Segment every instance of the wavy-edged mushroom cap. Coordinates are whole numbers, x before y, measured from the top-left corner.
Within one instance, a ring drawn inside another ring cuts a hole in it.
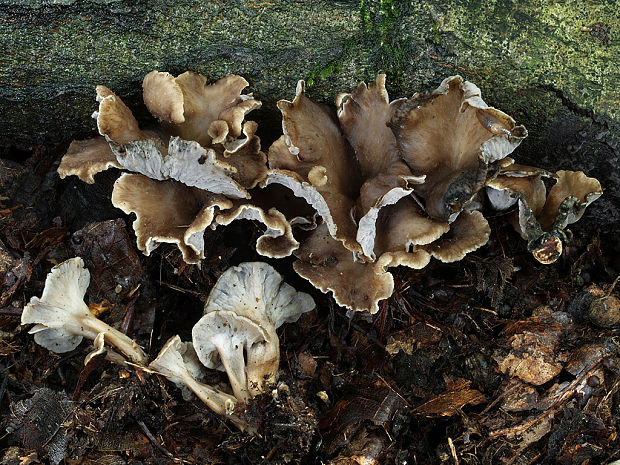
[[[450,230],[445,234],[435,241],[427,245],[420,246],[426,250],[435,258],[445,263],[449,263],[461,260],[468,253],[476,250],[487,243],[490,235],[490,227],[487,221],[479,211],[462,211],[454,222],[450,224]]]
[[[79,141],[72,141],[57,170],[61,179],[63,179],[68,176],[74,175],[83,181],[89,184],[93,184],[95,175],[112,167],[122,169],[122,165],[118,162],[108,143],[104,137],[96,137],[96,138]]]
[[[387,125],[391,120],[396,106],[402,99],[390,103],[388,94],[385,87],[386,78],[385,74],[379,74],[374,82],[367,84],[361,82],[352,93],[339,95],[336,102],[338,108],[338,117],[344,133],[354,149],[362,177],[368,179],[385,172],[389,166],[399,160],[398,148],[394,134]]]
[[[350,250],[359,251],[360,247],[355,239],[357,227],[351,216],[351,210],[358,195],[361,182],[356,161],[352,150],[341,131],[335,114],[326,107],[313,102],[304,93],[305,85],[304,81],[299,81],[296,91],[296,96],[292,102],[282,100],[277,103],[283,115],[283,125],[284,135],[270,146],[268,157],[270,169],[265,184],[278,183],[289,188],[296,196],[304,198],[318,213],[326,223],[332,236],[341,241]]]
[[[394,287],[394,281],[392,275],[385,271],[383,264],[378,262],[372,263],[365,263],[354,260],[353,254],[338,241],[332,238],[325,224],[320,224],[294,253],[299,260],[294,263],[294,269],[301,276],[311,282],[313,286],[325,293],[331,291],[335,300],[339,305],[358,311],[368,311],[373,314],[378,311],[378,301],[391,297]],[[424,264],[429,263],[427,258]]]
[[[98,130],[101,135],[107,137],[115,143],[121,145],[134,141],[148,139],[148,135],[140,129],[137,121],[131,111],[117,95],[105,86],[99,85],[96,87],[97,99],[99,106],[98,111],[93,114],[97,121]]]
[[[420,177],[412,176],[409,169],[401,162],[395,162],[385,172],[365,181],[360,190],[360,195],[356,202],[354,211],[358,226],[356,238],[362,249],[363,257],[359,253],[355,258],[364,261],[370,260],[374,261],[377,255],[382,253],[381,241],[390,240],[386,237],[377,237],[394,232],[381,232],[387,215],[386,210],[395,210],[389,207],[396,204],[400,204],[399,211],[404,211],[404,205],[412,205],[414,214],[418,212],[420,208],[409,198],[416,184],[424,183],[424,176]],[[407,229],[401,233],[415,235],[424,232],[413,229]],[[399,213],[397,215],[408,215],[408,213]],[[407,226],[416,227],[412,224]]]
[[[526,233],[528,240],[528,249],[539,262],[545,264],[553,263],[561,256],[563,248],[561,240],[567,240],[566,227],[580,219],[588,205],[602,195],[602,189],[598,179],[587,177],[583,172],[565,171],[556,171],[557,183],[551,188],[544,206],[536,217],[527,204],[521,201],[519,203],[519,225],[522,231]]]
[[[206,228],[212,224],[216,211],[232,208],[232,201],[220,195],[215,195],[203,190],[192,188],[173,180],[157,181],[138,174],[125,174],[115,182],[112,197],[112,204],[128,214],[133,212],[137,215],[133,225],[136,236],[138,248],[147,256],[161,243],[175,243],[182,253],[185,263],[199,263],[205,255],[204,233]]]
[[[243,119],[247,113],[261,106],[260,102],[247,95],[241,94],[242,90],[248,86],[248,82],[240,76],[230,75],[221,79],[210,85],[206,85],[206,77],[197,73],[188,71],[175,78],[167,72],[152,71],[143,79],[143,99],[150,112],[159,119],[172,135],[179,136],[186,140],[194,140],[204,146],[225,141],[227,137],[236,139],[241,133]]]
[[[260,262],[247,262],[231,268],[222,274],[213,288],[205,305],[205,314],[225,310],[247,318],[259,325],[265,331],[266,341],[249,347],[247,351],[247,362],[248,384],[253,395],[263,392],[264,386],[275,381],[279,364],[279,345],[276,329],[285,323],[297,321],[302,314],[315,308],[315,303],[310,295],[297,291],[283,280],[282,276],[268,264]]]
[[[493,206],[498,209],[506,209],[518,200],[518,210],[511,219],[514,227],[524,239],[528,239],[528,249],[539,262],[545,264],[553,263],[561,256],[563,249],[562,241],[566,239],[565,228],[580,219],[588,205],[602,195],[601,185],[598,180],[586,176],[583,172],[559,171],[554,175],[531,167],[516,166],[511,166],[496,178],[487,182],[487,195]],[[546,197],[546,189],[540,176],[556,177],[557,181]]]
[[[546,201],[546,188],[540,176],[540,175],[518,177],[512,176],[501,175],[486,182],[487,189],[486,193],[490,203],[494,209],[501,211],[507,210],[514,205],[521,199],[529,205],[535,215],[539,215]],[[515,228],[523,235],[519,227]]]
[[[586,207],[601,196],[603,192],[600,182],[597,179],[586,176],[584,172],[580,171],[570,171],[562,170],[556,172],[557,178],[557,182],[551,189],[539,218],[541,226],[545,229],[559,222],[565,226],[574,223],[580,219],[585,211]]]
[[[93,340],[103,332],[106,341],[137,363],[142,364],[146,362],[147,356],[136,343],[124,334],[98,319],[92,314],[84,301],[84,297],[90,281],[90,273],[84,266],[83,260],[79,257],[67,260],[54,267],[47,276],[44,289],[41,298],[33,297],[24,308],[21,318],[21,324],[36,324],[29,332],[33,334],[36,343],[54,352],[61,353],[71,351],[77,347],[84,337]]]
[[[271,208],[267,211],[258,205],[255,205],[253,200],[245,200],[243,201],[236,201],[232,208],[217,215],[215,221],[217,225],[227,225],[236,220],[241,219],[259,221],[265,225],[266,229],[256,242],[256,251],[260,254],[272,258],[283,258],[291,255],[294,250],[298,248],[299,243],[294,237],[292,231],[292,226],[285,216],[275,208]]]
[[[418,95],[398,103],[390,125],[395,135],[403,159],[416,175],[427,174],[426,182],[415,189],[427,200],[427,210],[431,216],[448,221],[454,221],[460,212],[484,184],[488,164],[505,157],[513,151],[528,133],[523,126],[517,126],[512,118],[499,110],[488,106],[481,98],[479,88],[457,75],[444,80],[432,94],[422,97]]]
[[[192,329],[192,339],[195,350],[201,362],[208,367],[212,360],[212,355],[216,350],[230,381],[234,395],[238,399],[245,402],[249,401],[250,395],[246,373],[245,353],[249,353],[254,345],[266,342],[270,342],[263,328],[248,318],[238,315],[231,311],[218,310],[205,314]]]
[[[153,179],[160,180],[174,179],[188,186],[194,187],[233,198],[250,198],[247,190],[234,179],[237,172],[236,168],[218,157],[216,151],[212,148],[204,148],[198,142],[185,140],[178,137],[171,137],[167,146],[160,139],[148,139],[131,142],[121,147],[111,144],[112,149],[121,165],[128,170],[141,174]],[[258,179],[254,184],[263,178],[265,169],[258,173]]]

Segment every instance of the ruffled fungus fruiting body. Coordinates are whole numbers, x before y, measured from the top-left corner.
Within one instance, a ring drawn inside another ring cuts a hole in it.
[[[537,168],[518,165],[509,157],[528,133],[507,114],[484,103],[479,88],[458,76],[447,77],[434,92],[390,101],[382,73],[372,83],[361,83],[351,92],[338,95],[335,109],[312,101],[305,93],[305,82],[299,81],[293,100],[277,102],[282,115],[283,135],[270,146],[267,157],[261,150],[256,123],[244,119],[261,104],[249,94],[241,94],[249,82],[233,74],[208,85],[205,77],[189,71],[176,77],[164,72],[152,71],[143,80],[143,99],[160,126],[142,129],[128,107],[110,89],[97,86],[98,111],[94,114],[102,138],[73,143],[58,168],[62,177],[73,174],[92,184],[95,173],[113,167],[132,172],[117,180],[112,197],[113,205],[137,215],[134,224],[139,248],[147,255],[161,243],[176,243],[187,263],[199,263],[205,256],[204,232],[243,219],[264,223],[266,232],[256,242],[257,253],[276,259],[295,254],[294,270],[324,292],[332,291],[337,304],[356,310],[378,312],[378,302],[392,295],[395,283],[389,269],[398,265],[421,270],[434,258],[443,262],[455,262],[486,244],[491,231],[483,210],[489,204],[497,211],[509,211],[516,230],[528,241],[528,249],[540,263],[552,263],[561,255],[567,226],[580,218],[588,205],[603,193],[599,183],[581,172],[559,171],[553,174]],[[542,177],[558,180],[548,193]],[[294,236],[295,226],[308,231]]]

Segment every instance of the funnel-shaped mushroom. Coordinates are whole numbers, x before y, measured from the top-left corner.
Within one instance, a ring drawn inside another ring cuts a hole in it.
[[[517,145],[516,138],[524,134],[507,115],[486,106],[480,98],[478,89],[469,83],[463,83],[464,90],[452,89],[463,81],[459,77],[446,81],[433,97],[446,111],[445,115],[428,102],[429,109],[417,114],[405,99],[390,102],[385,86],[385,76],[380,74],[373,83],[359,85],[352,93],[339,95],[337,117],[327,108],[311,101],[304,93],[303,80],[298,84],[297,94],[292,102],[278,102],[283,116],[284,135],[271,146],[268,156],[270,167],[266,182],[283,184],[315,208],[335,241],[329,240],[319,228],[311,233],[295,254],[301,261],[295,263],[295,270],[324,292],[332,290],[338,304],[357,310],[378,311],[378,301],[392,295],[393,281],[386,268],[401,265],[416,269],[425,267],[432,255],[443,261],[456,261],[487,242],[489,226],[481,214],[469,215],[458,223],[453,223],[465,205],[465,201],[452,213],[445,215],[427,211],[434,201],[423,194],[441,192],[440,199],[455,194],[456,187],[468,190],[467,202],[483,187],[488,163],[504,156]],[[428,162],[428,166],[412,163],[403,154],[412,155],[411,150]],[[445,127],[461,122],[466,126],[455,128],[456,134],[445,135]],[[449,231],[451,236],[442,241],[442,236]],[[466,111],[470,106],[481,113]],[[452,140],[452,136],[462,136],[462,140]],[[467,231],[467,226],[476,226],[472,231]],[[450,93],[447,101],[440,97]]]
[[[83,299],[90,281],[90,275],[80,257],[75,257],[55,266],[47,276],[43,293],[41,298],[33,297],[28,305],[24,308],[21,319],[22,324],[36,324],[31,330],[37,343],[54,352],[61,353],[67,352],[76,348],[84,337],[93,340],[100,334],[104,332],[104,340],[134,362],[138,364],[146,364],[147,357],[137,343],[124,334],[95,317],[90,311]]]
[[[177,335],[168,340],[156,358],[148,367],[162,374],[179,387],[188,389],[192,392],[215,413],[225,417],[230,420],[243,431],[255,432],[254,428],[246,421],[241,418],[234,412],[237,401],[233,396],[200,382],[195,379],[195,367],[191,360],[188,363],[186,353],[188,347]]]
[[[514,227],[528,243],[528,249],[540,263],[547,264],[555,262],[562,254],[564,241],[568,239],[566,227],[580,219],[588,205],[602,195],[601,185],[598,180],[586,176],[583,172],[559,171],[554,175],[535,168],[511,165],[504,168],[496,178],[487,182],[487,194],[493,206],[499,210],[505,210],[518,201],[518,209],[513,216],[512,221]],[[557,181],[546,197],[546,189],[540,176],[555,177]]]
[[[228,269],[219,279],[211,291],[205,307],[205,314],[193,330],[193,342],[200,359],[207,367],[214,367],[210,355],[212,351],[201,342],[204,337],[204,331],[214,329],[210,322],[222,320],[220,316],[216,317],[210,315],[222,315],[235,314],[240,321],[248,320],[254,323],[263,334],[262,339],[256,337],[253,343],[245,346],[246,352],[245,368],[247,375],[247,386],[251,396],[263,392],[264,386],[275,381],[279,364],[279,343],[276,329],[284,323],[297,321],[301,314],[312,310],[315,306],[313,299],[307,294],[299,292],[283,281],[282,276],[269,265],[261,262],[249,262]],[[227,366],[222,352],[218,349],[223,365]],[[231,329],[223,327],[219,330],[226,335]],[[246,374],[237,374],[236,378],[242,378]],[[243,360],[243,351],[240,358]]]
[[[236,398],[242,401],[246,402],[250,397],[246,375],[246,365],[245,354],[250,352],[255,344],[268,343],[267,336],[262,327],[247,318],[238,315],[231,311],[220,310],[205,315],[197,322],[192,331],[193,344],[201,362],[207,366],[212,362],[211,354],[216,351],[226,371]]]
[[[426,181],[415,188],[415,192],[424,197],[426,210],[431,217],[450,222],[454,221],[458,215],[468,204],[479,190],[484,187],[489,163],[502,159],[512,152],[528,133],[523,126],[517,126],[511,117],[497,109],[490,107],[482,100],[480,89],[471,82],[465,81],[459,76],[453,76],[445,79],[435,91],[426,96],[415,95],[411,98],[399,102],[390,123],[395,135],[402,158],[415,175],[426,175]]]

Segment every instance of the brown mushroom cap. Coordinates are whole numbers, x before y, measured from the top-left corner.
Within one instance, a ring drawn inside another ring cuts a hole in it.
[[[453,221],[484,183],[488,164],[505,157],[514,150],[528,133],[523,126],[516,126],[513,119],[499,110],[487,106],[480,96],[480,89],[457,75],[444,80],[430,96],[421,97],[417,95],[409,99],[398,102],[390,125],[395,135],[402,158],[416,175],[427,175],[426,181],[414,190],[427,200],[427,210],[431,216],[447,221]]]
[[[260,254],[272,258],[282,258],[290,255],[300,245],[293,236],[291,224],[283,214],[274,208],[266,210],[260,206],[255,204],[255,199],[247,201],[235,201],[232,208],[222,212],[215,217],[215,223],[218,225],[227,225],[236,220],[242,219],[258,221],[264,224],[267,228],[257,240],[256,245],[256,251]]]
[[[325,293],[332,291],[336,304],[358,311],[368,311],[375,314],[378,310],[378,301],[390,297],[393,291],[394,283],[392,275],[384,270],[383,264],[355,262],[352,251],[347,250],[340,242],[332,238],[325,224],[318,226],[294,253],[299,260],[294,263],[294,269],[301,276],[311,282],[313,286]]]
[[[95,175],[112,167],[121,169],[123,167],[118,162],[108,143],[104,137],[96,137],[96,138],[79,141],[72,141],[57,170],[61,179],[72,175],[76,175],[83,181],[89,184],[93,184]]]
[[[117,95],[105,86],[99,85],[96,89],[99,106],[98,112],[93,113],[97,120],[98,129],[100,134],[107,137],[117,144],[122,145],[133,141],[147,139],[148,135],[140,130],[138,123],[131,111],[122,101]]]
[[[435,241],[427,245],[421,246],[426,250],[435,258],[445,263],[455,262],[461,260],[468,253],[476,250],[487,243],[490,235],[490,227],[487,221],[479,211],[462,211],[454,222],[450,224],[450,231]]]
[[[147,256],[161,243],[175,243],[183,254],[184,261],[188,263],[198,263],[204,256],[204,231],[212,223],[216,209],[226,209],[232,207],[232,202],[224,197],[190,187],[173,180],[157,181],[138,174],[124,174],[115,182],[112,197],[112,204],[127,213],[136,213],[136,219],[133,224],[136,235],[138,248]]]
[[[542,228],[546,229],[552,225],[557,219],[560,208],[565,201],[570,198],[574,198],[575,205],[566,214],[566,225],[571,224],[579,220],[582,216],[587,206],[602,195],[602,189],[600,183],[597,179],[588,177],[581,171],[569,171],[561,170],[556,173],[558,180],[556,184],[551,188],[543,209],[538,218]]]
[[[268,156],[270,169],[265,184],[278,183],[289,187],[296,196],[305,198],[325,221],[331,234],[351,250],[359,250],[359,245],[355,239],[357,228],[351,217],[351,210],[358,195],[361,183],[353,152],[340,130],[335,115],[325,107],[310,100],[304,93],[305,84],[300,80],[295,98],[292,102],[281,100],[278,104],[283,116],[284,135],[271,146]]]
[[[384,173],[388,167],[399,160],[398,147],[393,133],[386,124],[391,120],[397,102],[390,103],[385,86],[386,74],[379,74],[375,81],[367,85],[363,82],[359,84],[355,90],[349,94],[342,94],[337,98],[338,116],[343,131],[354,149],[362,177],[368,179]]]
[[[260,140],[255,134],[258,127],[257,123],[252,121],[248,121],[243,124],[242,132],[245,137],[236,139],[223,145],[224,149],[223,151],[216,149],[219,161],[233,167],[234,171],[229,176],[245,189],[251,189],[255,187],[266,178],[267,172],[267,157],[261,150]]]
[[[414,269],[419,269],[425,267],[431,258],[419,246],[432,243],[438,240],[452,228],[447,223],[431,219],[427,216],[411,197],[402,198],[396,205],[386,207],[381,212],[377,224],[377,239],[375,245],[378,261],[383,263],[384,267],[392,267],[400,265],[407,266]]]
[[[602,194],[600,183],[596,179],[587,177],[583,172],[558,171],[555,175],[533,167],[511,165],[500,170],[501,174],[494,179],[487,181],[487,195],[493,206],[498,209],[506,209],[518,200],[519,209],[511,219],[514,227],[528,242],[528,249],[539,262],[545,264],[553,263],[561,256],[563,249],[562,239],[566,239],[564,228],[580,219],[587,206]],[[558,180],[546,197],[546,189],[540,176],[554,177]]]
[[[236,139],[241,133],[243,120],[246,114],[252,110],[260,107],[261,103],[250,96],[240,93],[249,84],[242,76],[231,75],[221,79],[210,85],[206,85],[206,77],[194,72],[188,71],[175,78],[168,73],[153,71],[143,79],[143,97],[149,111],[160,120],[169,133],[187,140],[194,140],[204,146],[210,145],[214,142],[223,142],[227,137]]]
[[[356,202],[354,213],[358,226],[356,239],[360,245],[365,258],[373,261],[376,257],[375,250],[378,235],[391,234],[386,231],[382,232],[377,222],[380,216],[385,216],[384,208],[403,201],[399,213],[404,205],[411,205],[415,214],[419,211],[419,207],[413,201],[409,202],[403,198],[410,196],[414,186],[424,182],[424,177],[416,177],[411,175],[409,169],[401,162],[396,162],[389,167],[386,172],[365,181],[360,190],[360,195]],[[417,235],[417,231],[407,230],[405,234]],[[413,228],[418,225],[407,224]],[[363,259],[359,255],[357,259]]]
[[[526,202],[537,216],[541,212],[546,200],[546,188],[540,176],[536,175],[532,176],[515,177],[502,175],[487,182],[487,195],[494,209],[502,211],[508,209],[520,199]]]

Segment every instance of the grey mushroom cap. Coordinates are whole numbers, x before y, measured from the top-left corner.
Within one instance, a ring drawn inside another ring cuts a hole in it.
[[[275,329],[283,324],[297,321],[301,315],[314,309],[316,304],[310,295],[296,290],[284,281],[281,275],[271,266],[262,262],[246,262],[234,267],[229,268],[219,279],[211,291],[204,310],[205,314],[218,310],[228,310],[245,317],[263,326],[267,320]]]
[[[265,386],[275,381],[279,365],[279,343],[276,329],[285,323],[297,321],[302,314],[315,308],[315,303],[310,295],[297,291],[283,280],[282,276],[270,265],[260,262],[247,262],[231,268],[221,275],[211,292],[205,307],[205,317],[212,313],[229,312],[251,321],[260,327],[265,336],[263,341],[259,341],[247,347],[247,356],[246,367],[248,388],[253,396],[263,392]],[[218,368],[209,352],[205,351],[200,360],[204,363],[212,362],[212,367]],[[196,350],[201,355],[196,339],[194,339]],[[198,331],[195,326],[193,331]]]

